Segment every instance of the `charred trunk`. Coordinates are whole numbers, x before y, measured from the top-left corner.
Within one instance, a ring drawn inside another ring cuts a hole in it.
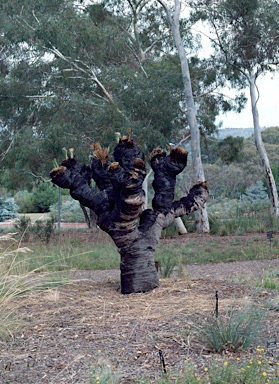
[[[154,172],[153,186],[155,193],[152,203],[153,209],[144,209],[145,195],[142,186],[146,173],[143,153],[130,137],[123,136],[114,150],[114,162],[110,161],[107,149],[103,149],[98,143],[94,145],[93,159],[91,167],[81,164],[73,158],[64,160],[61,166],[52,170],[50,174],[53,182],[60,187],[69,189],[72,197],[77,200],[84,206],[94,211],[97,217],[97,225],[111,236],[119,251],[121,258],[121,292],[125,294],[150,291],[159,285],[159,280],[154,261],[154,253],[161,234],[162,229],[167,227],[177,218],[202,208],[207,198],[208,194],[205,182],[199,183],[192,188],[187,196],[177,201],[173,201],[176,176],[185,168],[187,161],[187,152],[181,148],[172,149],[168,155],[158,147],[151,153],[151,166]],[[91,181],[92,177],[98,187],[98,191],[91,189]]]
[[[128,249],[123,249],[120,251],[121,259],[120,267],[121,275],[121,292],[125,294],[133,292],[147,292],[159,286],[159,279],[154,260],[154,255],[157,244],[146,243],[146,238],[138,237],[135,241]]]

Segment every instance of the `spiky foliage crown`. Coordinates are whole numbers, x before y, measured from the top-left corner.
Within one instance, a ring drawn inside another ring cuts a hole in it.
[[[93,143],[91,146],[93,150],[93,156],[100,160],[102,164],[104,164],[108,161],[109,147],[103,149],[99,142],[95,142],[97,143]]]

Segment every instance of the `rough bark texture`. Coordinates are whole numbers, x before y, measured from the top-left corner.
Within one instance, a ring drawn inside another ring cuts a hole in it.
[[[176,177],[185,167],[187,163],[187,152],[181,148],[172,149],[168,155],[157,147],[151,154],[151,165],[154,172],[154,179],[153,186],[155,193],[152,203],[153,209],[144,209],[145,195],[142,186],[146,173],[143,153],[130,137],[122,136],[114,150],[114,162],[108,158],[108,150],[102,148],[98,143],[94,145],[93,159],[90,167],[81,164],[73,158],[64,160],[60,167],[53,169],[50,174],[53,182],[62,188],[68,188],[72,197],[96,213],[98,226],[110,235],[118,248],[121,258],[121,292],[125,294],[136,292],[145,292],[153,289],[159,285],[159,281],[154,259],[154,253],[161,234],[162,229],[167,227],[178,217],[183,216],[203,207],[208,195],[205,181],[194,185],[187,196],[177,201],[173,201]],[[98,191],[94,191],[90,186],[92,177],[98,186]]]

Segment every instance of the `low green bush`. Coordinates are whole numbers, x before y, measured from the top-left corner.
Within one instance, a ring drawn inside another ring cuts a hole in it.
[[[159,261],[159,266],[160,276],[163,278],[170,278],[173,272],[175,267],[178,265],[178,261],[176,257],[172,257],[172,255],[162,255],[158,261]]]
[[[196,363],[190,358],[181,363],[183,368],[178,372],[172,370],[168,367],[166,373],[161,372],[158,363],[158,371],[154,377],[150,378],[146,376],[140,377],[133,379],[127,379],[130,384],[268,384],[279,384],[279,377],[278,364],[274,366],[270,365],[268,359],[263,355],[264,349],[258,346],[250,357],[229,356],[221,358],[217,358],[214,356],[209,356],[207,361],[203,368],[198,368]],[[124,383],[122,374],[120,370],[107,364],[97,364],[90,369],[90,384],[117,384]],[[99,354],[104,354],[101,350]]]
[[[85,222],[85,218],[79,203],[78,201],[71,199],[72,200],[68,200],[61,205],[60,212],[60,218],[62,222]],[[58,213],[58,206],[59,205],[55,204],[50,207],[50,209],[51,217],[55,218],[57,221]]]
[[[24,191],[20,191],[16,193],[14,197],[15,201],[19,208],[18,207],[18,212],[21,213],[37,213],[38,211],[37,207],[36,207],[34,199],[34,195],[32,192]]]
[[[0,222],[3,222],[7,220],[12,219],[17,217],[17,213],[18,207],[13,198],[9,198],[5,199],[0,198]]]
[[[50,206],[56,203],[58,198],[58,191],[56,186],[49,182],[41,182],[32,193],[25,190],[23,191],[19,191],[15,194],[14,198],[18,206],[18,211],[21,213],[42,213],[49,212]]]
[[[51,238],[54,236],[55,226],[53,218],[50,218],[45,221],[39,220],[35,221],[34,225],[30,225],[30,230],[34,235],[36,237],[40,240],[48,244]]]
[[[56,186],[49,182],[41,182],[35,190],[34,193],[34,202],[35,206],[38,211],[43,213],[45,212],[49,212],[50,208],[50,206],[54,204],[57,201],[58,197],[58,190]]]
[[[30,217],[23,215],[24,216],[20,216],[14,223],[14,227],[17,231],[22,239],[26,241],[28,240],[30,232],[31,221]]]
[[[278,228],[278,223],[273,218],[270,211],[270,203],[269,199],[259,200],[255,200],[253,201],[248,199],[240,200],[233,200],[225,199],[219,202],[212,202],[209,206],[208,210],[210,227],[210,233],[223,236],[231,234],[240,235],[247,233],[262,233],[270,229],[277,230]]]
[[[32,235],[39,240],[44,242],[48,244],[50,240],[54,235],[55,227],[54,219],[52,218],[48,219],[44,221],[38,220],[32,225],[30,217],[24,215],[15,221],[14,226],[17,231],[22,239],[26,241],[29,239],[30,234],[34,234]]]
[[[279,269],[276,269],[275,268],[268,270],[264,271],[264,272],[261,278],[256,278],[254,281],[250,282],[252,281],[248,282],[251,284],[251,282],[254,286],[263,288],[270,289],[279,290]]]

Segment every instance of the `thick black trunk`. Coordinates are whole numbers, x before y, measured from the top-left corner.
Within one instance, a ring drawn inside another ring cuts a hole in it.
[[[120,266],[121,274],[121,293],[126,294],[132,293],[147,292],[159,286],[159,278],[158,273],[155,266],[154,258],[154,254],[155,250],[150,246],[142,246],[141,240],[137,240],[129,250],[125,250],[120,252],[121,256],[121,262]]]
[[[152,204],[154,209],[143,210],[145,199],[145,195],[142,186],[146,173],[143,153],[129,137],[123,136],[114,150],[114,162],[110,162],[108,155],[108,150],[101,148],[99,144],[94,146],[94,156],[91,167],[81,165],[73,158],[64,160],[61,167],[53,169],[50,174],[53,182],[60,187],[69,189],[72,197],[96,213],[98,226],[112,237],[121,255],[121,292],[125,294],[150,291],[159,285],[159,280],[154,260],[154,253],[162,231],[172,223],[175,218],[190,214],[204,205],[208,195],[206,184],[202,183],[197,184],[190,190],[189,194],[178,201],[173,201],[176,176],[185,168],[187,161],[187,152],[180,148],[171,150],[169,155],[158,148],[151,153],[151,165],[154,172],[154,179],[153,186],[155,193]],[[95,192],[91,187],[91,177],[95,180],[99,190]]]

